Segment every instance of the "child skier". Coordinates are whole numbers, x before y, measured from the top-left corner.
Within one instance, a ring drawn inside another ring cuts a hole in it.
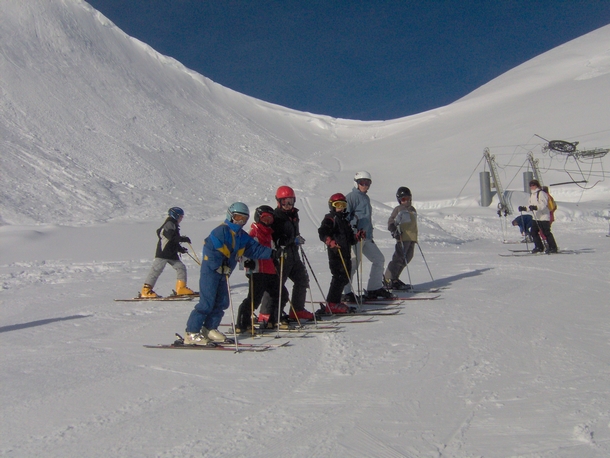
[[[283,256],[282,277],[281,281],[283,288],[288,278],[293,282],[292,295],[292,307],[288,316],[294,320],[314,320],[314,314],[305,309],[306,292],[309,287],[309,279],[306,268],[299,255],[299,247],[305,243],[305,239],[300,234],[298,209],[294,207],[296,200],[295,191],[288,186],[280,186],[276,191],[277,208],[274,210],[273,239],[276,247],[282,248]],[[288,299],[282,292],[282,311]],[[264,306],[268,300],[266,295],[263,302]]]
[[[184,216],[184,211],[178,207],[173,207],[168,210],[168,216],[163,225],[156,231],[158,238],[156,253],[149,273],[141,290],[140,296],[144,298],[153,298],[160,297],[153,290],[155,284],[167,264],[170,264],[177,272],[176,295],[197,295],[193,291],[186,286],[187,278],[187,273],[186,268],[180,259],[179,253],[186,253],[188,250],[180,245],[180,242],[191,243],[190,237],[180,236],[180,231],[179,224],[182,220]]]
[[[401,187],[397,190],[396,197],[399,205],[395,207],[388,221],[388,229],[396,240],[395,250],[392,259],[388,265],[384,275],[385,281],[391,289],[398,289],[407,290],[412,289],[412,286],[403,282],[399,279],[400,275],[409,262],[412,260],[414,253],[414,247],[417,242],[417,214],[415,209],[412,205],[412,195],[410,189],[406,187]]]
[[[349,306],[341,302],[342,290],[350,281],[348,274],[351,270],[351,247],[357,243],[364,234],[362,230],[355,234],[347,218],[346,210],[347,206],[346,197],[339,192],[331,196],[328,202],[330,212],[325,215],[318,230],[319,237],[327,246],[329,265],[332,277],[326,300],[325,312],[334,314],[349,313],[351,310]]]
[[[261,259],[257,261],[253,259],[244,259],[244,265],[247,269],[246,274],[249,278],[249,293],[239,307],[236,322],[236,332],[243,332],[251,328],[253,311],[257,309],[265,292],[269,294],[271,300],[264,303],[258,318],[258,322],[271,327],[275,326],[277,322],[278,297],[280,284],[278,275],[273,259]],[[248,234],[262,246],[273,248],[272,232],[271,226],[274,220],[273,208],[264,204],[255,210],[254,221]]]
[[[226,341],[226,336],[217,330],[224,315],[224,311],[229,307],[228,278],[237,263],[237,259],[243,256],[253,259],[268,259],[272,257],[274,250],[261,245],[241,229],[249,218],[249,208],[243,203],[237,202],[228,207],[226,220],[220,226],[216,227],[204,241],[199,283],[200,291],[200,298],[190,315],[187,322],[184,344],[189,345],[207,345],[210,341],[221,342]]]

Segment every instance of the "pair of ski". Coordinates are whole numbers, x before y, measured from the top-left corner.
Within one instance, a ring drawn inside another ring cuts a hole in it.
[[[199,293],[191,295],[176,295],[153,297],[144,297],[138,296],[133,298],[123,299],[114,299],[114,301],[121,302],[131,302],[164,301],[190,301],[194,298],[199,298]]]
[[[238,342],[237,345],[233,339],[228,339],[224,342],[220,343],[212,342],[206,345],[185,345],[183,337],[180,334],[176,333],[176,340],[171,344],[144,345],[145,348],[166,349],[197,350],[224,351],[238,352],[243,351],[261,352],[276,348],[289,346],[290,341],[286,341],[279,344],[267,343],[255,344]]]
[[[509,249],[510,253],[500,253],[499,255],[503,257],[514,257],[529,256],[533,256],[548,255],[549,253],[542,252],[534,253],[530,250],[510,250]],[[579,254],[591,252],[593,251],[589,249],[581,249],[579,250],[560,250],[553,254]]]

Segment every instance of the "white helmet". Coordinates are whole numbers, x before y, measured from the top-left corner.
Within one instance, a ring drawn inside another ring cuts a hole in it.
[[[370,173],[366,171],[360,171],[355,174],[354,181],[357,182],[358,180],[365,179],[372,180]]]

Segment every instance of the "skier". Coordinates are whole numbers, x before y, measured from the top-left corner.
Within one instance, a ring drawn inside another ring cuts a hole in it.
[[[391,289],[407,290],[412,289],[412,286],[403,282],[399,278],[401,273],[413,257],[415,244],[417,243],[417,215],[416,210],[412,205],[412,195],[410,189],[406,187],[399,187],[396,193],[396,197],[399,205],[395,207],[388,221],[388,228],[396,242],[395,250],[392,259],[388,265],[384,275],[386,283]]]
[[[177,271],[176,295],[197,295],[193,291],[186,286],[187,280],[187,271],[184,263],[180,260],[179,253],[186,253],[188,250],[180,245],[181,242],[187,243],[191,243],[190,237],[181,236],[179,225],[184,216],[184,211],[178,207],[173,207],[168,210],[168,216],[163,225],[156,231],[158,239],[155,257],[140,294],[144,298],[153,298],[160,297],[153,289],[156,282],[168,263]]]
[[[258,307],[265,292],[272,298],[264,304],[258,317],[258,322],[265,326],[274,327],[277,323],[278,294],[280,285],[279,276],[274,263],[272,259],[261,259],[257,261],[253,259],[244,259],[244,264],[249,281],[249,293],[239,307],[236,322],[236,332],[244,332],[252,326],[252,314]],[[260,244],[266,247],[274,248],[272,237],[273,231],[271,227],[274,221],[274,209],[264,204],[256,209],[254,215],[254,222],[251,227],[249,235]]]
[[[542,232],[548,244],[547,254],[556,253],[558,250],[556,242],[551,231],[550,212],[548,205],[549,199],[548,194],[542,190],[538,180],[531,180],[529,184],[531,193],[529,200],[529,209],[533,214],[532,236],[534,241],[534,248],[531,253],[537,253],[545,251],[544,246],[539,232]],[[524,207],[519,207],[519,210],[522,211]]]
[[[217,329],[224,315],[224,311],[229,307],[228,277],[236,265],[239,257],[243,256],[253,259],[270,259],[273,255],[273,250],[268,247],[262,246],[246,233],[243,228],[249,218],[249,209],[243,202],[235,202],[228,207],[226,220],[219,226],[214,229],[204,241],[199,283],[200,291],[200,298],[190,315],[187,322],[184,343],[188,345],[207,345],[210,341],[221,342],[226,341],[226,336]]]
[[[292,306],[288,317],[294,320],[313,320],[315,315],[305,309],[306,292],[309,287],[309,279],[307,271],[299,255],[299,248],[305,243],[305,239],[300,235],[298,209],[294,207],[296,200],[295,191],[288,186],[280,186],[276,191],[277,208],[274,210],[273,239],[276,247],[283,252],[283,257],[281,269],[283,273],[280,280],[283,289],[288,278],[293,282],[292,295]],[[289,298],[282,293],[281,302],[281,309],[283,310]],[[267,308],[270,297],[266,294],[263,300],[263,305]]]
[[[526,238],[521,242],[526,242],[530,243],[533,241],[532,234],[532,223],[533,219],[531,215],[527,214],[524,214],[519,216],[512,221],[512,226],[518,226],[521,234]]]
[[[372,181],[370,173],[366,171],[356,172],[354,179],[356,185],[346,197],[347,205],[347,217],[351,224],[355,233],[364,230],[365,238],[360,240],[358,245],[354,247],[356,262],[352,264],[351,279],[361,263],[360,252],[372,262],[365,299],[373,299],[380,297],[386,298],[391,297],[391,293],[383,287],[383,279],[385,258],[373,240],[372,208],[368,194]],[[343,302],[357,302],[350,284],[347,284],[344,290]]]
[[[325,215],[318,230],[319,237],[327,246],[329,265],[332,277],[326,300],[325,312],[334,314],[349,313],[351,310],[349,306],[340,302],[343,289],[350,281],[348,274],[351,270],[351,247],[357,243],[360,237],[364,237],[364,230],[355,235],[345,213],[347,206],[346,197],[339,192],[331,196],[328,202],[330,212]]]

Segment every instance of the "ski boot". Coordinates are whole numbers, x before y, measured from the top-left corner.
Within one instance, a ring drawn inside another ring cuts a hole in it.
[[[227,337],[222,333],[216,329],[212,329],[208,331],[207,332],[207,336],[212,342],[216,342],[221,343],[227,341]]]
[[[183,345],[193,345],[208,346],[211,344],[211,340],[202,333],[194,333],[186,332],[183,341]]]
[[[186,282],[181,280],[177,280],[176,285],[175,294],[179,296],[185,295],[196,295],[196,293],[186,286]]]
[[[289,314],[289,319],[296,321],[305,320],[312,320],[314,319],[314,315],[310,312],[304,309],[300,310],[295,313],[292,309]]]
[[[156,298],[160,297],[157,293],[152,290],[152,286],[147,284],[144,284],[140,293],[140,297],[145,298]]]
[[[327,303],[324,310],[326,314],[343,314],[352,313],[353,309],[351,308],[347,305],[343,303]]]

